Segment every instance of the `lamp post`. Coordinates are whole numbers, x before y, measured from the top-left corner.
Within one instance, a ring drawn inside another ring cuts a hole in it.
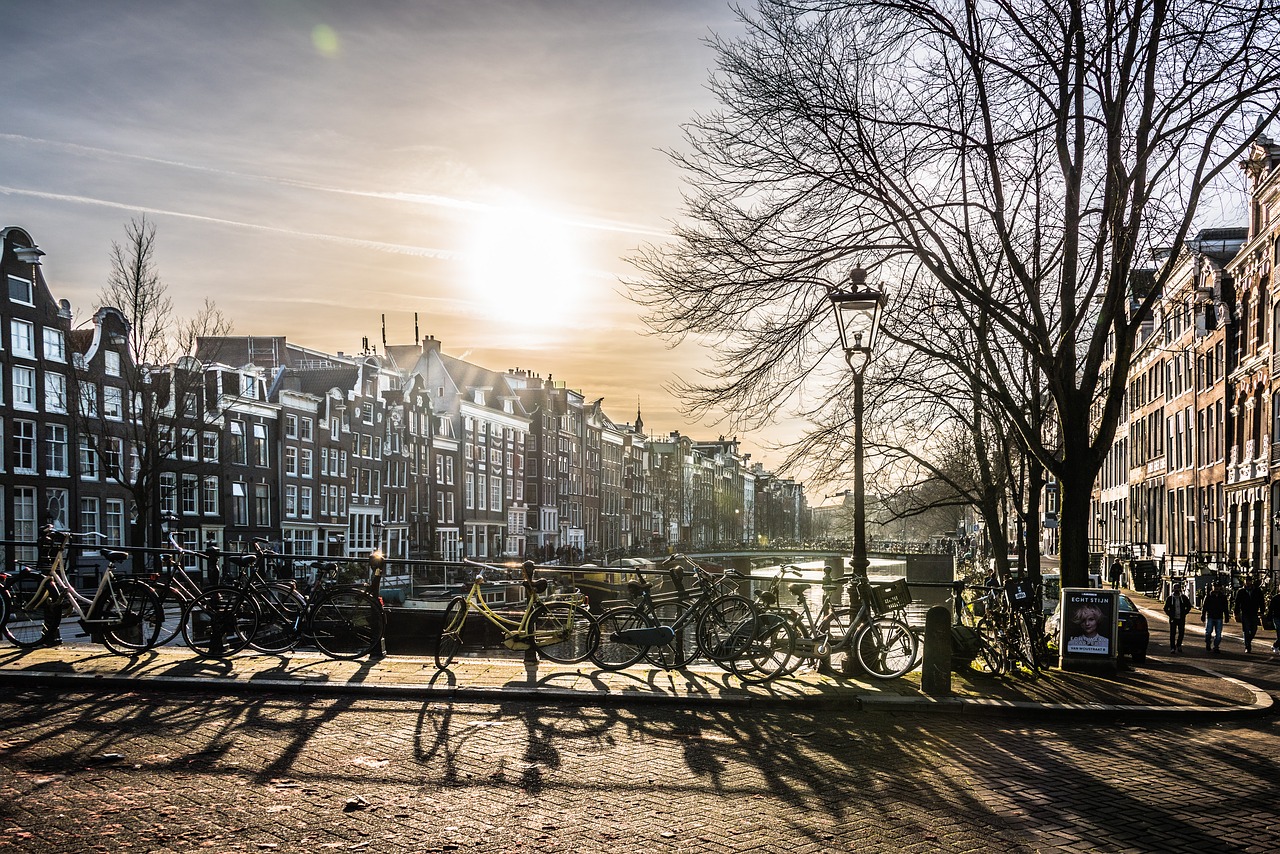
[[[854,535],[852,565],[853,572],[865,575],[869,566],[866,544],[866,536],[863,431],[863,398],[864,376],[878,332],[885,297],[882,291],[866,284],[866,272],[859,267],[850,272],[845,289],[831,291],[828,295],[832,302],[846,361],[854,375]]]

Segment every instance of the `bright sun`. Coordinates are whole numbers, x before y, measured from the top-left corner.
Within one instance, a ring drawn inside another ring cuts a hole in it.
[[[525,204],[510,204],[494,208],[479,216],[474,227],[466,256],[471,294],[484,303],[495,318],[511,324],[559,325],[571,319],[581,299],[581,273],[569,225],[550,215]]]

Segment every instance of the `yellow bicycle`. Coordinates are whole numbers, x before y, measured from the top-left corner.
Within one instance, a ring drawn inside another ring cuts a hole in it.
[[[597,620],[589,613],[587,597],[576,589],[566,593],[548,594],[546,579],[534,579],[535,563],[527,560],[522,566],[522,580],[512,582],[486,581],[485,571],[499,568],[468,560],[463,562],[478,568],[467,594],[453,598],[446,609],[435,652],[435,663],[439,670],[447,669],[463,645],[463,634],[468,615],[472,608],[482,617],[502,632],[504,646],[514,651],[533,649],[544,658],[559,663],[577,663],[591,656],[599,644],[600,632]],[[503,583],[518,584],[524,587],[527,596],[523,612],[518,617],[496,611],[483,599],[482,591],[485,586]]]

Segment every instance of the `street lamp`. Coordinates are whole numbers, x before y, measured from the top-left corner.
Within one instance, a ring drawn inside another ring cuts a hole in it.
[[[863,381],[878,331],[885,297],[882,291],[866,284],[866,272],[859,267],[850,272],[845,290],[832,290],[828,295],[832,302],[846,361],[854,375],[854,536],[852,566],[855,573],[866,575],[869,565],[866,544],[863,432]]]

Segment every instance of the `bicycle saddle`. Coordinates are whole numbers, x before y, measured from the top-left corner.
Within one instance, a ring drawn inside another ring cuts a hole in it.
[[[129,554],[123,551],[105,550],[102,553],[108,562],[113,564],[117,564],[126,560],[129,558]]]
[[[637,580],[630,580],[627,584],[629,596],[636,597],[640,596],[643,592],[651,589],[652,584],[648,582]]]
[[[801,596],[809,589],[811,585],[807,583],[793,583],[787,587],[791,593],[797,597]]]

